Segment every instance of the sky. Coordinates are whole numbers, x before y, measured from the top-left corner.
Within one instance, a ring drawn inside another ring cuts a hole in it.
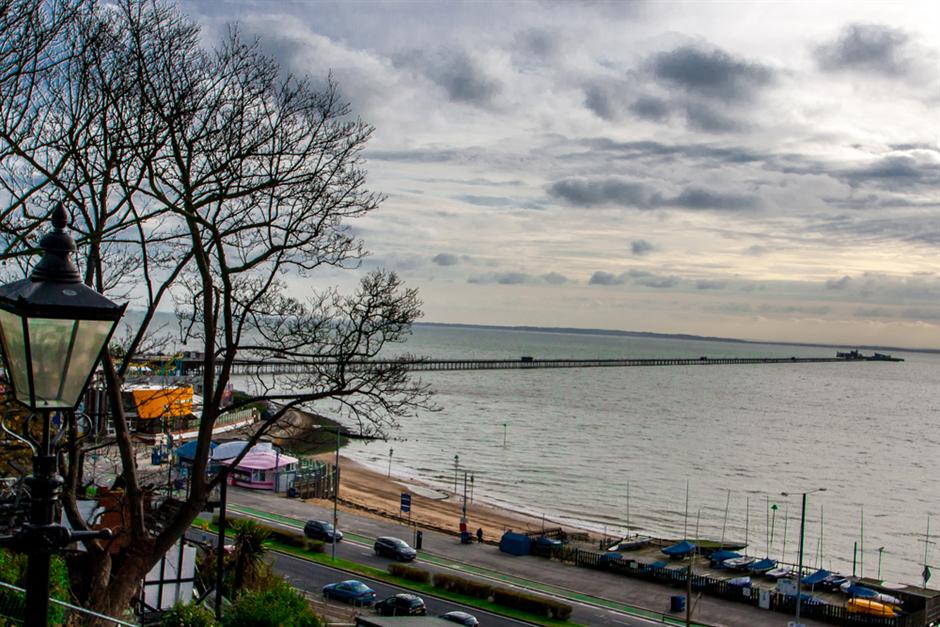
[[[320,82],[331,72],[356,115],[376,127],[365,154],[370,188],[387,196],[380,210],[354,224],[372,254],[363,266],[393,269],[421,293],[427,322],[596,328],[694,334],[774,341],[940,348],[940,2],[293,2],[269,0],[182,0],[181,9],[199,23],[209,44],[236,22],[288,71]],[[353,277],[339,273],[319,280],[347,284]]]

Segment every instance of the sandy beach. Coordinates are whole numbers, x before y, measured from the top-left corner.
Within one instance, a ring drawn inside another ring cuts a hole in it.
[[[364,512],[373,516],[408,521],[408,514],[400,513],[400,495],[406,492],[411,494],[411,521],[422,527],[458,534],[463,505],[463,494],[456,495],[409,480],[388,476],[372,470],[357,462],[341,456],[341,473],[339,499],[339,508],[349,511]],[[471,501],[468,496],[467,511],[467,528],[474,534],[478,528],[483,528],[485,541],[496,542],[506,530],[523,532],[560,527],[557,523],[485,504],[478,499]],[[331,455],[318,456],[328,463],[334,462]],[[330,501],[311,499],[321,505],[327,505]],[[573,532],[582,530],[566,528]]]

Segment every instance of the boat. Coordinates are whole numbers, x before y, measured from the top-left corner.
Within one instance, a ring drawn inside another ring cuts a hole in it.
[[[876,601],[885,604],[897,606],[901,607],[902,601],[898,598],[863,586],[855,585],[850,582],[850,586],[841,586],[842,591],[854,598],[859,599],[866,599]]]
[[[759,574],[765,574],[776,568],[778,564],[777,561],[769,558],[765,558],[752,563],[748,566],[748,570],[752,573]]]
[[[722,567],[732,570],[742,571],[746,571],[750,565],[757,561],[754,557],[740,557],[727,559],[721,562]]]
[[[767,578],[774,580],[786,578],[792,576],[792,569],[785,566],[774,568],[764,573]]]
[[[736,552],[724,549],[719,549],[710,554],[709,558],[713,567],[721,567],[721,563],[729,559],[739,558],[743,556]]]
[[[820,569],[815,572],[802,578],[802,584],[806,586],[815,586],[822,583],[826,578],[832,575],[832,573],[825,569]]]
[[[897,611],[893,606],[869,599],[852,598],[847,601],[846,606],[849,613],[858,613],[886,617],[896,617]]]
[[[686,540],[682,541],[662,549],[661,552],[673,558],[679,558],[686,557],[696,550],[696,545]]]
[[[611,550],[628,551],[638,550],[647,546],[652,543],[652,538],[648,537],[638,539],[620,542],[617,546],[617,548]]]
[[[752,584],[750,576],[743,576],[730,579],[726,581],[727,585],[735,587],[750,587]]]

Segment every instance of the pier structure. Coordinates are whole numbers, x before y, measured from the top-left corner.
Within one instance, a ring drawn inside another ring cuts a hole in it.
[[[232,373],[241,375],[292,374],[340,368],[350,373],[397,367],[403,367],[410,371],[438,371],[512,369],[518,370],[554,368],[675,366],[735,365],[850,362],[841,357],[723,357],[715,358],[702,356],[694,358],[626,358],[604,359],[571,359],[567,358],[539,359],[524,357],[516,359],[444,359],[374,360],[351,361],[342,363],[330,360],[286,361],[259,359],[237,359],[232,366]],[[152,356],[140,358],[142,362],[164,363],[181,375],[195,375],[202,372],[203,360],[197,357],[178,357]]]

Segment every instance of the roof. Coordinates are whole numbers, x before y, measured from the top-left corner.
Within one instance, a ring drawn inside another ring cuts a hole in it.
[[[245,455],[245,457],[237,464],[236,468],[240,469],[263,470],[274,469],[275,467],[280,468],[297,463],[298,459],[292,456],[284,454],[279,454],[274,451],[252,451]],[[228,460],[222,460],[223,464]]]

